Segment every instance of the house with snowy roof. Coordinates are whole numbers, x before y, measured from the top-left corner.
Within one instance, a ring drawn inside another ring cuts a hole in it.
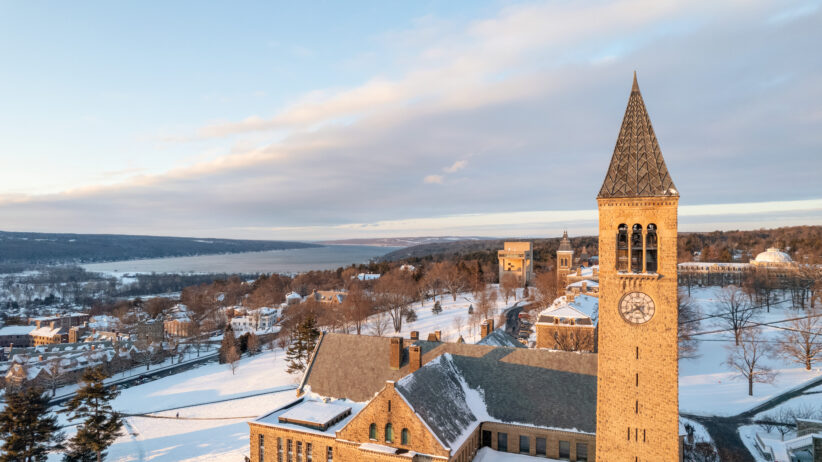
[[[590,295],[579,295],[569,294],[556,299],[553,304],[539,314],[535,323],[536,339],[535,348],[544,348],[568,351],[581,351],[594,352],[596,347],[596,324],[599,300],[598,298]]]
[[[257,462],[272,460],[308,460],[307,455],[323,460],[422,461],[470,461],[481,447],[556,459],[580,461],[594,460],[596,416],[596,355],[479,344],[451,343],[424,340],[323,333],[298,389],[298,399],[250,422],[251,460]],[[563,390],[547,394],[546,390]]]

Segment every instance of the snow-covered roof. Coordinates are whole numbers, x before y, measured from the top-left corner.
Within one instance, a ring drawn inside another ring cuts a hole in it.
[[[582,294],[575,297],[573,301],[567,302],[567,296],[563,296],[556,299],[553,304],[539,314],[538,322],[541,322],[541,318],[544,316],[572,319],[581,319],[588,318],[595,322],[598,316],[598,310],[599,298]]]
[[[29,335],[33,336],[42,337],[52,337],[58,334],[60,334],[62,329],[59,327],[54,327],[54,328],[46,326],[41,327],[30,331]]]
[[[591,288],[599,286],[598,282],[593,280],[580,280],[582,281],[577,281],[567,285],[568,288],[582,287],[584,283],[587,287]]]
[[[786,253],[777,248],[769,248],[764,252],[762,252],[757,255],[754,262],[761,263],[790,263],[793,261],[790,256]]]
[[[495,422],[582,433],[594,434],[596,423],[596,376],[505,362],[504,358],[514,350],[503,348],[481,357],[456,356],[446,353],[431,361],[415,372],[399,380],[394,387],[444,445],[455,451],[473,434],[479,424],[486,422]],[[527,383],[540,383],[539,387],[522,386]],[[545,393],[545,389],[557,392]]]
[[[0,336],[11,335],[27,335],[35,329],[35,327],[31,325],[22,326],[16,325],[11,326],[5,326],[0,329]]]
[[[493,346],[509,347],[524,348],[525,346],[518,342],[516,338],[507,333],[503,328],[499,328],[477,342],[477,344]]]
[[[319,434],[335,436],[336,431],[341,429],[358,413],[362,410],[366,403],[359,403],[344,399],[330,400],[309,392],[305,395],[253,421],[263,425]],[[296,422],[299,421],[309,423],[326,419],[333,414],[335,418],[324,422],[333,422],[326,426],[318,425],[307,425]],[[301,417],[307,420],[294,418],[288,419],[288,415]],[[280,418],[286,415],[286,419]]]
[[[357,276],[358,279],[362,281],[367,280],[374,280],[379,279],[380,275],[381,274],[373,273],[359,273]]]
[[[290,292],[285,296],[286,300],[300,300],[303,298],[298,293],[294,292]]]
[[[351,413],[351,406],[329,402],[315,401],[304,401],[283,413],[278,417],[278,421],[282,422],[303,423],[312,424],[322,428],[326,428],[333,422]]]

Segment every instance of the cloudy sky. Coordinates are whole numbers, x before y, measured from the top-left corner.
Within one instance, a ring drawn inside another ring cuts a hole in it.
[[[275,239],[310,239],[430,235],[553,236],[566,227],[573,233],[595,233],[595,198],[607,168],[629,94],[634,69],[681,200],[681,230],[712,230],[822,223],[822,1],[623,0],[610,2],[441,1],[413,2],[2,2],[0,12],[0,229],[14,231],[119,233]]]

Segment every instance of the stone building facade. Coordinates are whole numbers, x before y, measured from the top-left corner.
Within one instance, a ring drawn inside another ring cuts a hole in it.
[[[504,276],[508,274],[514,275],[523,287],[533,280],[533,250],[531,242],[504,242],[504,249],[498,251],[499,281],[501,282]]]

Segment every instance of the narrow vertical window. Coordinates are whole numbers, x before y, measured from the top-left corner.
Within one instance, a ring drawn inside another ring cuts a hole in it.
[[[373,440],[377,440],[377,427],[375,423],[371,423],[369,429],[369,439]]]
[[[306,443],[306,461],[309,462],[313,462],[313,450],[312,443]]]
[[[634,224],[632,228],[630,244],[631,262],[631,272],[638,273],[642,272],[643,258],[643,250],[642,227],[640,224]]]
[[[297,457],[296,458],[297,462],[302,462],[303,460],[302,442],[297,442],[296,447],[296,453]]]
[[[277,441],[277,462],[283,462],[283,451],[282,438],[278,436]]]
[[[658,271],[658,254],[657,247],[658,243],[657,234],[657,228],[655,224],[648,224],[645,242],[646,257],[645,255],[646,267],[646,271],[654,273]]]
[[[264,462],[264,454],[265,450],[264,445],[264,435],[260,433],[259,438],[259,462]]]
[[[618,271],[628,271],[628,232],[627,225],[621,223],[618,228],[617,241],[616,266]]]
[[[328,446],[327,449],[326,458],[326,462],[333,462],[333,448],[330,446]]]
[[[635,405],[635,413],[638,414],[638,400],[636,400]]]
[[[627,440],[630,441],[631,434],[631,430],[629,426],[628,428],[627,435]]]
[[[389,443],[393,442],[393,427],[391,423],[387,423],[385,427],[385,442]]]
[[[640,374],[636,373],[636,387],[640,386],[639,385],[639,375]]]
[[[646,442],[646,431],[647,430],[643,429],[643,442]]]
[[[391,412],[391,400],[388,400],[388,412]]]
[[[638,361],[639,357],[639,348],[637,345],[636,350],[636,358]]]
[[[291,439],[287,439],[287,449],[286,454],[287,458],[287,462],[292,462],[293,460],[293,443]]]
[[[409,430],[407,428],[403,428],[401,432],[401,444],[404,445],[409,445],[410,438],[409,434]]]

